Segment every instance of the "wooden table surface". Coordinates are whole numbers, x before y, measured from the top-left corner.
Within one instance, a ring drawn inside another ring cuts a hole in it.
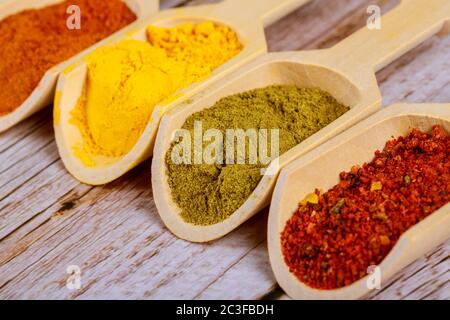
[[[50,107],[5,133],[0,134],[0,299],[157,299],[202,299],[288,299],[276,283],[269,264],[266,239],[267,211],[259,214],[237,230],[220,240],[206,244],[193,244],[175,238],[163,225],[159,218],[153,201],[150,174],[151,161],[146,162],[119,180],[101,187],[92,187],[78,183],[65,170],[58,154],[53,135]],[[368,16],[366,10],[369,4],[378,4],[385,12],[399,2],[391,0],[316,0],[266,29],[270,51],[327,48],[363,26]],[[417,102],[450,102],[450,37],[441,35],[431,39],[377,74],[384,100],[384,106],[400,101]],[[368,299],[450,299],[450,240],[432,252],[405,268],[379,290],[373,292]],[[81,268],[81,289],[71,291],[66,287],[67,269],[72,264]],[[199,4],[207,1],[190,1],[162,0],[162,7]]]

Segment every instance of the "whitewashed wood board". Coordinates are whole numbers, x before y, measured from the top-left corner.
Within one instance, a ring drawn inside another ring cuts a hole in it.
[[[0,299],[90,299],[94,298],[129,299],[262,299],[287,299],[275,282],[268,260],[266,237],[267,212],[263,212],[223,239],[207,244],[193,244],[177,239],[165,229],[155,210],[150,181],[150,161],[146,162],[119,180],[105,186],[95,188],[80,184],[65,171],[56,151],[53,135],[50,110],[41,112],[0,136]],[[369,4],[379,4],[385,12],[399,2],[395,0],[315,0],[267,29],[268,46],[272,51],[327,48],[364,25],[367,18],[366,9]],[[450,102],[450,75],[447,71],[450,63],[450,35],[433,38],[377,74],[386,105],[401,101],[416,102]],[[450,240],[406,268],[380,290],[372,293],[369,299],[450,299]],[[80,290],[68,290],[66,267],[77,264],[82,270]],[[194,5],[205,1],[162,1],[163,8],[179,5]]]

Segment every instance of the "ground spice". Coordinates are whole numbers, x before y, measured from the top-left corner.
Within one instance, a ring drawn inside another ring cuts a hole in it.
[[[187,119],[182,128],[190,131],[193,136],[194,122],[202,121],[203,130],[216,129],[225,134],[227,129],[279,129],[279,135],[280,155],[295,146],[333,121],[347,111],[348,107],[341,105],[327,93],[319,89],[313,88],[298,88],[294,86],[271,86],[223,98],[212,107],[194,114]],[[210,225],[218,223],[226,219],[239,208],[256,188],[261,179],[261,164],[216,164],[212,165],[204,164],[175,164],[172,160],[171,154],[176,141],[167,153],[166,161],[168,180],[174,200],[181,210],[181,216],[186,222],[198,225]],[[247,151],[245,163],[249,163]]]
[[[148,27],[149,42],[126,40],[114,46],[97,50],[88,57],[88,75],[83,93],[72,113],[71,123],[78,127],[83,137],[83,146],[74,146],[76,155],[87,166],[95,166],[95,156],[121,157],[128,153],[135,145],[149,121],[155,106],[168,100],[179,90],[193,83],[208,77],[214,69],[240,52],[242,48],[236,34],[227,27],[215,25],[211,22],[204,22],[197,25],[187,24],[172,28]]]
[[[361,167],[355,166],[348,172],[342,172],[339,177],[341,182],[322,195],[316,190],[319,200],[317,204],[312,203],[302,204],[287,223],[281,235],[281,241],[284,258],[292,273],[301,281],[314,288],[323,289],[334,289],[349,285],[367,275],[367,271],[370,266],[380,264],[390,251],[404,232],[450,201],[450,138],[441,126],[434,126],[430,135],[415,129],[407,136],[388,141],[383,151],[375,151],[375,159]]]
[[[72,0],[35,10],[26,10],[10,16],[0,21],[0,116],[12,112],[26,100],[37,86],[47,70],[56,65],[70,58],[90,46],[127,25],[137,18],[134,14],[121,0]],[[81,29],[69,30],[65,24],[69,16],[66,11],[70,5],[76,5],[80,7],[81,17]]]
[[[165,28],[149,26],[147,32],[149,42],[153,46],[164,50],[168,57],[181,61],[196,65],[199,75],[208,75],[220,66],[238,54],[243,48],[235,32],[228,27],[223,25],[219,25],[209,21],[205,21],[197,25],[189,22],[173,28]]]
[[[76,150],[78,156],[87,166],[96,165],[91,155],[104,155],[112,157],[119,157],[129,152],[138,140],[146,126],[154,106],[178,90],[199,79],[198,74],[192,65],[168,58],[163,50],[152,47],[149,43],[135,40],[128,40],[111,47],[107,47],[97,50],[87,57],[88,67],[88,76],[83,93],[72,113],[71,123],[78,127],[83,137],[84,146]]]

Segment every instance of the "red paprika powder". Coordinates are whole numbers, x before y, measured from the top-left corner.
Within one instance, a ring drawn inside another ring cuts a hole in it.
[[[130,23],[136,19],[134,13],[121,0],[72,0],[34,10],[26,10],[10,16],[0,21],[0,115],[6,114],[14,110],[24,102],[37,86],[47,70],[56,65],[68,59]],[[66,10],[72,5],[76,5],[80,8],[81,28],[70,30],[67,26],[67,21],[70,17]]]
[[[367,275],[367,271],[370,266],[380,264],[390,251],[404,232],[450,201],[450,138],[441,126],[434,126],[430,135],[415,129],[407,136],[392,140],[387,142],[383,151],[376,151],[374,159],[361,167],[355,166],[348,172],[341,172],[340,183],[321,195],[318,190],[307,198],[287,223],[281,235],[281,241],[284,258],[292,273],[302,282],[314,288],[323,289],[334,289],[349,285]]]

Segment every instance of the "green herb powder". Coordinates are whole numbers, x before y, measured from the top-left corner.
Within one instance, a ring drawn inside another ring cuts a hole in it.
[[[301,88],[285,85],[262,88],[223,98],[212,107],[192,115],[187,119],[182,128],[190,131],[193,137],[194,125],[195,121],[201,121],[203,133],[209,129],[218,129],[225,135],[226,129],[268,129],[279,129],[279,154],[281,155],[332,122],[350,109],[339,103],[328,93],[316,88]],[[261,170],[264,166],[260,164],[230,164],[176,164],[172,161],[171,152],[178,141],[174,141],[166,156],[166,164],[169,183],[174,201],[181,210],[181,216],[186,222],[198,225],[213,225],[226,219],[236,211],[248,198],[255,189],[262,178]]]

